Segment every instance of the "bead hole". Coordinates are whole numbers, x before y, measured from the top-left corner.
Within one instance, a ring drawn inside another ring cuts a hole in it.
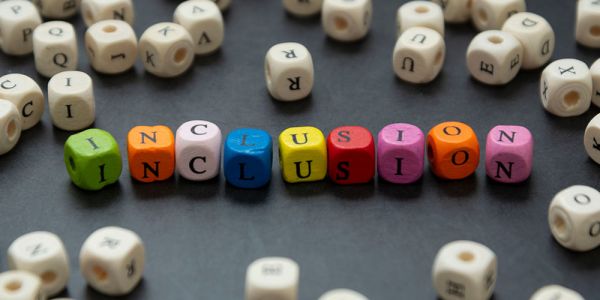
[[[554,220],[552,224],[553,224],[554,229],[558,236],[562,237],[566,236],[567,232],[567,224],[565,220],[562,216],[555,216]]]
[[[16,292],[22,288],[22,283],[19,281],[12,281],[7,284],[6,283],[5,289],[10,292]]]
[[[578,92],[576,91],[571,91],[565,95],[563,101],[566,108],[569,109],[574,108],[579,102],[580,96]]]
[[[488,19],[488,16],[486,11],[482,9],[481,8],[478,12],[479,19],[482,21],[480,22],[487,23]]]
[[[72,170],[74,171],[76,170],[76,166],[74,161],[72,157],[69,157],[69,164]]]
[[[340,31],[346,31],[349,25],[347,20],[343,17],[337,16],[336,18],[335,16],[334,22],[335,28]]]
[[[472,252],[468,251],[464,251],[460,253],[459,253],[458,257],[461,261],[466,262],[471,262],[475,259],[475,255]]]
[[[42,273],[40,277],[43,283],[46,284],[52,284],[57,278],[57,274],[51,271],[47,271],[47,272]]]
[[[104,281],[108,279],[108,274],[105,270],[105,269],[99,266],[95,265],[92,270],[93,273],[95,277],[98,281]]]
[[[490,36],[489,38],[488,36],[488,41],[494,44],[501,44],[503,42],[503,38],[499,36]]]
[[[590,28],[590,34],[595,37],[600,37],[600,27],[599,25],[595,25]]]
[[[175,52],[174,59],[175,63],[182,63],[186,58],[188,54],[188,50],[185,48],[180,48]]]
[[[6,133],[8,137],[9,140],[13,140],[16,136],[17,132],[17,126],[15,120],[11,120],[7,125],[6,129]]]
[[[107,33],[113,33],[117,31],[117,28],[116,27],[112,25],[108,25],[103,28],[103,31]]]
[[[429,8],[425,6],[419,6],[415,8],[415,12],[421,14],[423,14],[429,12]]]

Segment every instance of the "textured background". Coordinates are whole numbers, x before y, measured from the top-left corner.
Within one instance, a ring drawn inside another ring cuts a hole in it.
[[[328,181],[293,185],[283,183],[275,156],[272,183],[262,190],[246,191],[227,185],[223,176],[210,182],[192,183],[177,177],[162,183],[140,184],[131,180],[126,166],[118,184],[96,193],[83,192],[71,184],[62,161],[63,144],[70,133],[53,128],[47,112],[41,124],[23,134],[18,147],[0,159],[0,248],[3,252],[16,237],[33,230],[50,230],[62,237],[70,254],[72,275],[66,294],[77,299],[107,299],[88,288],[79,273],[78,248],[94,229],[108,225],[124,226],[138,232],[147,246],[147,270],[142,284],[127,299],[229,300],[242,299],[246,266],[258,257],[278,255],[294,258],[301,267],[300,300],[315,299],[330,288],[351,287],[374,299],[436,299],[429,276],[435,252],[447,242],[458,239],[470,239],[484,243],[498,253],[499,273],[495,299],[526,299],[540,286],[552,283],[568,285],[590,299],[597,297],[600,274],[600,249],[586,253],[571,253],[552,240],[546,221],[547,207],[556,191],[576,183],[599,187],[599,167],[587,158],[581,142],[586,123],[600,110],[594,107],[584,116],[562,119],[550,115],[541,108],[538,92],[540,70],[520,73],[514,81],[503,87],[484,86],[471,79],[465,67],[465,51],[475,32],[471,25],[448,26],[446,36],[448,57],[439,78],[427,85],[416,86],[397,81],[391,66],[391,55],[395,40],[395,10],[404,1],[374,0],[374,23],[367,39],[355,44],[340,44],[325,37],[318,18],[299,20],[285,14],[278,0],[235,0],[226,17],[226,40],[220,53],[196,60],[191,71],[178,79],[164,80],[145,73],[139,61],[133,71],[117,76],[103,76],[92,71],[82,50],[79,67],[94,78],[98,115],[95,125],[112,133],[125,151],[125,135],[132,126],[162,124],[175,128],[192,118],[216,122],[225,134],[235,128],[248,126],[266,129],[275,137],[286,127],[311,124],[326,132],[340,125],[363,125],[375,134],[388,123],[411,122],[426,131],[441,121],[462,120],[473,127],[483,145],[488,130],[498,124],[519,124],[530,128],[536,140],[534,173],[529,181],[519,185],[499,185],[487,179],[482,163],[475,175],[462,181],[448,182],[436,179],[428,170],[421,182],[406,187],[378,181],[360,186],[337,186]],[[316,83],[312,98],[294,103],[281,103],[271,100],[266,90],[262,71],[264,54],[272,44],[288,41],[302,42],[312,52],[316,70]],[[575,1],[528,0],[529,10],[545,16],[554,27],[558,40],[554,58],[576,57],[591,64],[600,52],[577,46],[574,39]],[[153,23],[170,20],[178,1],[138,0],[135,27],[138,36]],[[0,55],[1,73],[18,72],[34,77],[45,89],[47,81],[36,74],[32,57],[16,58]],[[82,48],[83,24],[78,16],[74,19]],[[0,268],[6,269],[6,259],[1,257]]]

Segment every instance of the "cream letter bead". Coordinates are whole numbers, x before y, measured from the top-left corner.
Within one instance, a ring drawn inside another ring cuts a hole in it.
[[[359,293],[352,290],[346,289],[335,289],[337,290],[332,290],[326,293],[319,298],[319,300],[369,300],[365,296]]]
[[[576,40],[582,45],[595,48],[600,48],[600,2],[596,0],[578,0],[577,4],[576,23]]]
[[[95,119],[95,101],[92,80],[87,74],[77,71],[66,71],[58,74],[52,77],[48,84],[48,98],[50,114],[54,125],[61,129],[71,131],[76,131],[84,129],[92,125]]]
[[[490,30],[499,30],[507,19],[514,14],[526,11],[526,5],[525,0],[505,0],[501,1],[495,0],[472,0],[471,13],[473,22],[476,28],[481,31]]]
[[[85,35],[85,39],[86,49],[92,66],[97,72],[108,74],[115,74],[124,72],[132,68],[135,63],[137,56],[137,38],[135,33],[129,24],[123,21],[115,20],[105,20],[96,23],[89,27]]]
[[[32,3],[25,1],[12,0],[0,2],[0,26],[1,30],[0,41],[0,46],[3,52],[10,55],[24,55],[33,52],[33,33],[35,28],[40,25],[42,21],[37,9]]]
[[[550,24],[542,16],[527,12],[523,12],[512,15],[503,25],[502,30],[510,33],[521,42],[524,50],[522,68],[528,70],[541,67],[549,61],[554,51],[555,45],[555,34]]]
[[[212,53],[221,47],[224,40],[224,23],[222,15],[217,5],[210,1],[189,0],[180,4],[175,11],[174,16],[174,22],[184,27],[190,34],[193,40],[195,53],[199,55]]]
[[[540,95],[543,106],[548,112],[561,117],[577,116],[586,112],[590,107],[592,95],[592,78],[591,73],[586,64],[576,59],[562,59],[553,62],[546,67],[542,73],[540,84]]]
[[[39,122],[43,115],[45,104],[44,96],[42,90],[36,82],[28,76],[14,73],[0,77],[0,98],[13,102],[20,113],[22,122],[22,129],[25,130],[34,126]]]
[[[335,40],[347,42],[356,41],[364,38],[367,34],[371,25],[372,15],[372,4],[371,0],[324,0],[322,11],[322,25],[327,35]]]
[[[397,16],[397,35],[401,35],[406,30],[413,27],[426,27],[435,30],[442,36],[444,36],[444,17],[442,9],[439,5],[429,1],[411,1],[404,4],[398,9]]]
[[[467,51],[467,66],[472,76],[479,81],[491,85],[502,85],[511,81],[518,73],[521,67],[523,54],[523,47],[519,41],[511,34],[506,32],[495,30],[491,30],[482,32],[475,37],[470,44]]]
[[[470,20],[471,16],[471,10],[472,0],[432,0],[432,2],[436,3],[442,7],[444,14],[444,18],[447,23],[464,23]]]
[[[314,82],[314,68],[311,54],[306,47],[298,43],[282,43],[274,46],[269,49],[266,55],[265,62],[265,74],[267,87],[272,97],[278,100],[285,101],[293,101],[305,98],[311,93]]]
[[[132,0],[82,0],[81,7],[81,14],[86,26],[90,26],[95,23],[104,20],[109,20],[111,19],[124,21],[131,25],[133,25],[135,17],[135,12]]]
[[[81,0],[31,0],[37,6],[40,13],[43,17],[51,19],[66,19],[71,17],[75,15],[79,10]]]
[[[593,86],[592,97],[592,101],[596,106],[600,107],[600,59],[599,59],[594,62],[590,68],[590,71],[592,76]]]
[[[542,288],[535,292],[529,300],[584,300],[584,298],[578,293],[574,291],[558,285],[549,285],[551,286],[546,286]]]
[[[54,21],[44,23],[35,29],[33,38],[35,63],[37,71],[42,75],[46,77],[51,77],[56,74],[65,71],[72,71],[77,68],[78,58],[78,51],[76,34],[73,26],[69,23],[62,21]]]
[[[174,77],[180,75],[189,69],[193,62],[194,58],[194,50],[192,38],[186,29],[179,24],[166,22],[156,24],[148,28],[140,38],[139,47],[140,56],[144,64],[145,70],[159,77]]]
[[[5,300],[47,300],[46,296],[42,290],[42,284],[39,277],[29,272],[20,270],[18,271],[8,271],[0,274],[0,299]]]
[[[323,4],[323,0],[282,0],[283,5],[286,11],[293,15],[297,16],[302,17],[310,16],[318,14],[321,10]]]
[[[587,153],[590,158],[597,163],[600,164],[600,114],[598,114],[590,121],[586,128],[584,136],[584,146]]]
[[[0,99],[0,130],[3,134],[0,134],[0,155],[4,154],[8,152],[13,149],[19,140],[21,135],[22,125],[20,115],[15,105],[11,102],[7,100]]]
[[[290,300],[296,300],[298,292],[299,268],[295,262],[288,258],[276,257],[268,257],[256,260],[248,267],[246,275],[246,286],[245,290],[246,300],[263,300],[267,299]]]
[[[401,79],[413,83],[426,83],[435,79],[439,73],[443,66],[445,58],[445,43],[443,38],[437,31],[423,27],[413,27],[403,32],[395,46],[393,57],[393,65],[395,73]]]

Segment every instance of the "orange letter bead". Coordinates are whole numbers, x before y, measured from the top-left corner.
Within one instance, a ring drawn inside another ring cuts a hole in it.
[[[438,125],[431,129],[427,138],[427,147],[428,157],[433,173],[437,176],[444,179],[463,179],[474,173],[478,166],[480,154],[479,144],[475,132],[468,125],[458,122],[445,122]]]
[[[144,182],[150,182],[164,180],[168,179],[173,175],[175,167],[175,144],[173,132],[167,126],[136,126],[129,131],[128,136],[128,151],[129,165],[131,176],[137,180]]]

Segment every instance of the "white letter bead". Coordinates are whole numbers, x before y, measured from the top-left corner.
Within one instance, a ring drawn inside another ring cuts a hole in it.
[[[359,293],[352,290],[346,289],[337,289],[328,292],[323,295],[318,299],[321,300],[369,300],[365,296]]]
[[[96,71],[107,74],[114,74],[121,73],[130,69],[135,63],[137,56],[137,38],[135,32],[128,23],[118,20],[105,20],[96,23],[89,27],[85,35],[85,43],[87,52],[92,66]]]
[[[408,29],[414,27],[426,27],[434,30],[444,36],[444,16],[442,8],[438,5],[429,1],[411,1],[402,5],[397,12],[397,35],[400,35]]]
[[[205,121],[197,120],[187,122],[180,126],[176,133],[176,162],[177,172],[183,177],[189,180],[198,181],[210,180],[219,174],[220,166],[222,136],[221,131],[216,124]]]
[[[436,3],[442,7],[445,21],[449,23],[464,23],[470,20],[471,16],[471,10],[472,0],[432,0],[432,2]]]
[[[56,74],[65,71],[71,71],[77,69],[78,57],[78,53],[77,40],[74,28],[71,24],[63,21],[54,21],[43,23],[34,30],[33,38],[35,64],[38,72],[45,77],[51,77]]]
[[[445,58],[445,43],[443,38],[437,31],[423,27],[413,27],[403,32],[395,46],[393,57],[393,65],[395,73],[401,79],[413,83],[426,83],[431,81],[436,78],[442,68]]]
[[[526,5],[525,0],[506,0],[502,1],[492,0],[475,0],[477,1],[472,1],[471,12],[473,22],[476,28],[481,31],[488,30],[499,30],[507,19],[514,14],[526,11]]]
[[[26,271],[8,271],[0,274],[0,299],[5,300],[45,300],[47,299],[42,290],[42,284],[39,277]]]
[[[275,299],[282,300],[296,300],[298,287],[299,275],[299,267],[295,262],[288,258],[276,257],[269,257],[256,260],[248,267],[246,277],[245,300],[252,300]]]
[[[600,48],[600,2],[596,0],[578,0],[577,7],[576,36],[576,40],[581,44],[588,47]]]
[[[600,59],[599,59],[594,62],[590,68],[593,84],[593,89],[592,93],[593,97],[592,96],[592,101],[596,106],[600,107]]]
[[[322,10],[322,25],[326,34],[333,39],[340,41],[356,41],[362,39],[368,32],[371,25],[372,15],[372,4],[371,0],[324,0]]]
[[[522,68],[528,70],[540,67],[549,61],[554,51],[555,45],[555,34],[550,24],[542,16],[527,12],[521,12],[513,15],[503,24],[502,31],[509,32],[519,40],[523,46],[524,50]]]
[[[37,83],[29,77],[21,74],[14,73],[0,77],[0,98],[11,101],[17,108],[21,116],[23,130],[29,129],[38,123],[43,115],[45,103],[43,92]]]
[[[90,286],[101,293],[111,296],[116,296],[128,294],[134,289],[141,280],[145,264],[145,252],[142,241],[138,235],[131,231],[123,228],[115,227],[104,227],[91,234],[83,244],[80,254],[80,261],[81,271],[84,277]]]
[[[272,97],[278,100],[285,101],[293,101],[305,98],[311,93],[314,82],[314,68],[311,54],[306,47],[298,43],[282,43],[274,46],[269,49],[266,55],[265,62],[265,77],[268,90]]]
[[[548,219],[551,231],[558,243],[569,249],[577,251],[588,251],[600,246],[600,192],[588,186],[576,185],[568,188],[558,193],[551,202],[548,215]]]
[[[584,298],[578,293],[574,291],[564,287],[557,285],[549,285],[551,286],[546,286],[542,288],[535,292],[529,300],[584,300]]]
[[[585,113],[590,107],[592,95],[592,78],[590,70],[585,63],[575,59],[562,59],[553,62],[546,67],[542,73],[540,84],[540,95],[543,106],[549,112],[555,115],[562,117],[576,116]]]
[[[66,19],[71,17],[75,15],[78,11],[80,6],[81,0],[32,0],[32,2],[36,4],[41,15],[46,18],[55,19]]]
[[[448,244],[440,249],[435,259],[433,270],[433,284],[440,298],[444,300],[480,300],[489,299],[493,293],[496,282],[497,274],[497,261],[495,253],[484,245],[469,241],[456,241]]]
[[[317,14],[321,11],[323,0],[283,0],[282,2],[284,7],[286,11],[293,15],[301,17],[309,16]]]
[[[584,146],[587,153],[592,160],[599,164],[600,164],[600,114],[598,114],[590,121],[586,128],[584,136]]]
[[[90,26],[95,23],[104,20],[109,20],[111,19],[124,21],[131,25],[133,25],[135,14],[132,0],[82,0],[81,7],[81,13],[86,26]]]
[[[42,291],[48,296],[52,296],[60,292],[65,288],[69,278],[69,261],[65,247],[59,237],[52,233],[48,232],[33,232],[24,235],[15,240],[10,246],[8,250],[8,264],[11,269],[27,271],[39,276],[42,281]]]
[[[174,15],[174,22],[184,27],[190,34],[193,40],[195,53],[199,55],[213,52],[220,48],[224,39],[224,24],[222,14],[217,5],[210,1],[189,0],[182,3],[176,8]]]
[[[95,102],[92,79],[87,74],[77,71],[66,71],[58,74],[52,77],[48,84],[48,98],[50,114],[54,125],[61,129],[71,131],[76,131],[84,129],[92,125],[95,119]]]
[[[523,47],[519,41],[512,34],[496,30],[480,32],[471,42],[467,51],[467,66],[472,76],[481,82],[492,85],[502,85],[511,81],[518,73],[521,67],[523,54]]]
[[[160,77],[174,77],[183,73],[189,69],[193,62],[194,58],[194,48],[192,38],[185,28],[178,24],[165,22],[156,24],[148,28],[143,34],[140,39],[139,46],[139,53],[144,65],[146,71]]]
[[[0,28],[2,29],[0,35],[0,46],[3,52],[10,55],[24,55],[33,52],[33,40],[32,36],[35,28],[40,25],[42,21],[37,9],[32,3],[25,1],[12,0],[8,1],[0,2]]]
[[[21,136],[22,124],[21,118],[16,106],[11,102],[7,100],[0,99],[0,132],[3,132],[0,135],[0,155],[4,154],[8,152],[13,149],[19,140],[20,136]]]

